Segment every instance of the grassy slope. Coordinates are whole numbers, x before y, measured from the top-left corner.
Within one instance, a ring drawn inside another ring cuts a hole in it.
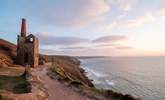
[[[139,100],[141,99],[137,99],[131,96],[131,95],[119,93],[112,91],[113,90],[98,89],[94,87],[89,87],[91,86],[85,85],[87,84],[82,81],[84,80],[80,80],[80,78],[75,77],[70,73],[69,73],[62,68],[65,68],[60,65],[61,64],[54,63],[48,75],[51,77],[55,76],[60,82],[70,87],[80,93],[92,99],[99,100]]]
[[[0,39],[0,67],[5,66],[12,66],[15,58],[16,56],[16,45],[2,39]]]
[[[29,82],[26,80],[25,76],[22,76],[23,72],[24,74],[24,69],[20,67],[19,68],[9,67],[1,67],[0,70],[0,100],[2,99],[3,100],[8,100],[8,99],[10,100],[14,95],[15,94],[29,93],[31,90]]]

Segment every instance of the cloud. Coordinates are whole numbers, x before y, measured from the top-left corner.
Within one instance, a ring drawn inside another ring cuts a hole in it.
[[[160,7],[160,12],[165,13],[165,4],[162,4]]]
[[[120,44],[113,43],[110,43],[106,44],[98,44],[94,46],[96,47],[111,47],[118,46]]]
[[[155,17],[151,14],[153,13],[151,13],[147,12],[149,13],[144,14],[146,15],[140,16],[132,20],[129,20],[124,23],[129,27],[136,27],[144,24],[145,23],[151,22],[155,20]]]
[[[46,49],[40,48],[39,51],[40,53],[47,54],[52,54],[58,52],[59,52],[59,51],[52,49]]]
[[[129,49],[133,49],[133,47],[129,46],[118,46],[114,48],[116,49],[125,50]]]
[[[59,49],[66,50],[78,50],[87,49],[87,47],[77,46],[73,47],[62,47]]]
[[[156,18],[154,15],[154,13],[150,12],[145,13],[144,15],[138,16],[132,19],[124,20],[119,20],[121,21],[114,20],[112,23],[104,25],[99,29],[99,31],[106,32],[111,32],[113,30],[121,27],[122,28],[132,28],[140,26],[147,23],[154,22]]]
[[[115,6],[119,7],[120,10],[125,11],[130,11],[135,4],[137,0],[109,0],[109,3],[112,4],[117,5]]]
[[[100,37],[92,41],[94,43],[102,43],[113,42],[117,42],[123,40],[125,40],[129,39],[125,36],[124,36],[120,35],[122,36],[117,35],[114,35],[110,36],[106,36]]]
[[[100,16],[109,11],[110,11],[110,5],[103,0],[97,0],[99,1],[93,0],[35,0],[31,0],[31,3],[27,5],[29,6],[28,13],[30,13],[30,15],[32,15],[35,20],[39,20],[39,22],[42,22],[53,25],[60,26],[65,27],[63,26],[72,27],[76,27],[80,26],[85,25],[99,18],[100,18]]]
[[[109,23],[105,22],[104,24],[99,26],[97,29],[97,31],[102,32],[110,32],[114,30],[116,30],[122,28],[131,28],[138,27],[147,23],[154,22],[156,19],[155,13],[151,12],[146,12],[144,15],[138,16],[134,18],[125,20],[114,20],[113,22]],[[164,18],[165,18],[165,14],[163,13],[164,14]]]
[[[45,36],[44,38],[40,35],[39,34],[40,44],[45,45],[55,45],[53,46],[58,45],[74,45],[84,43],[89,41],[89,40],[84,38],[74,37],[69,36],[67,37],[68,36],[63,37],[51,36]]]
[[[80,54],[88,55],[92,54],[92,55],[97,52],[101,54],[103,54],[104,49],[108,48],[108,50],[123,49],[121,50],[128,49],[131,47],[122,46],[122,44],[120,44],[121,41],[129,39],[126,36],[120,35],[105,36],[99,37],[94,40],[86,39],[87,38],[71,37],[62,37],[50,36],[46,36],[42,37],[42,33],[40,36],[39,34],[40,41],[41,47],[40,45],[40,50],[42,53],[55,54],[69,54],[67,53],[74,55],[82,55]]]
[[[162,4],[160,7],[159,12],[158,12],[160,17],[164,19],[165,21],[165,4]]]
[[[109,31],[109,32],[114,29],[114,28],[118,26],[118,23],[115,21],[110,24],[104,27],[106,28],[102,29],[105,31]]]

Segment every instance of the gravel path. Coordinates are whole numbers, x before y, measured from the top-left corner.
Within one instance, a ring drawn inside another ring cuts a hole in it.
[[[34,69],[33,73],[31,74],[38,76],[39,76],[45,87],[48,91],[50,97],[49,100],[91,100],[87,98],[88,97],[83,96],[76,92],[70,89],[62,84],[56,80],[52,80],[49,76],[46,75],[47,71],[47,68],[51,67],[50,66],[50,64],[46,64],[48,65],[45,65],[45,67],[41,67]]]

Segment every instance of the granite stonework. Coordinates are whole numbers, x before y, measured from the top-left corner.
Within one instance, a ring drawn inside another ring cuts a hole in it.
[[[38,66],[39,55],[38,50],[39,45],[38,40],[38,38],[32,34],[28,34],[30,35],[26,36],[27,35],[26,30],[26,19],[23,18],[22,21],[21,33],[22,34],[18,35],[17,40],[17,55],[16,60],[17,64],[25,66],[26,65],[31,65],[29,66],[34,67]]]

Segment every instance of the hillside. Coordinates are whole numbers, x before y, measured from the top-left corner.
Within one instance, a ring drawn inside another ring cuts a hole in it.
[[[0,66],[8,66],[15,65],[14,62],[14,61],[16,57],[16,49],[17,49],[16,45],[12,43],[2,39],[0,39]],[[74,65],[79,65],[80,63],[80,61],[74,57],[67,56],[51,55],[46,55],[40,54],[39,56],[39,60],[41,60],[45,59],[47,63],[48,62],[54,62],[61,61],[61,60],[67,63]]]
[[[1,67],[6,66],[12,66],[14,62],[14,60],[16,56],[16,45],[9,42],[5,40],[1,39],[0,40],[0,65]]]
[[[110,90],[102,90],[96,89],[90,80],[86,77],[85,72],[84,70],[79,67],[80,63],[80,62],[77,58],[68,56],[50,55],[39,54],[39,62],[43,61],[47,63],[44,65],[39,65],[39,67],[32,69],[32,78],[28,78],[33,80],[33,81],[29,83],[32,84],[32,88],[35,88],[35,93],[34,91],[30,94],[25,93],[22,98],[31,97],[35,97],[36,94],[43,95],[43,97],[47,97],[49,94],[51,98],[57,97],[62,98],[58,100],[68,100],[66,99],[71,98],[74,100],[78,100],[75,98],[82,98],[82,100],[112,100],[140,100],[132,97],[132,96],[125,94],[118,93]],[[14,61],[16,57],[16,45],[2,39],[0,39],[0,60],[1,74],[8,73],[4,75],[10,74],[14,72],[20,75],[18,72],[24,73],[22,72],[25,70],[15,70],[16,67],[16,69],[25,68],[23,67],[17,67],[15,66],[19,66],[14,63]],[[8,76],[6,80],[6,76],[1,75],[2,79],[1,77],[0,84],[2,89],[12,90],[11,89],[11,85],[12,87],[11,83],[21,79],[25,80],[24,82],[25,84],[27,83],[24,77],[20,76],[18,77]],[[18,88],[17,85],[20,86],[20,84],[15,84],[17,90],[21,89],[21,92],[23,88]],[[43,89],[45,85],[48,90],[44,90]],[[48,62],[53,63],[47,66]],[[19,93],[16,96],[17,99],[17,96],[21,97]],[[9,97],[6,92],[4,95],[5,95]],[[26,99],[29,100],[37,100],[35,99]],[[42,90],[42,94],[39,94],[41,93],[40,89]],[[62,95],[59,97],[58,93]],[[27,96],[29,95],[33,94],[32,95],[34,96]],[[54,95],[55,92],[58,95]],[[0,98],[1,100],[1,95],[3,94],[0,94]],[[10,69],[8,70],[5,72],[6,69]],[[44,99],[38,99],[41,100],[46,100]],[[44,93],[46,94],[44,96],[43,93]],[[44,86],[42,85],[40,84],[44,84]],[[56,89],[58,90],[60,91],[56,91]],[[48,95],[46,95],[47,93],[48,91]],[[11,98],[14,96],[10,96]],[[12,67],[10,68],[7,67]],[[72,98],[74,97],[75,99]],[[54,99],[49,99],[52,100]]]
[[[40,62],[39,60],[40,63],[43,59],[47,62],[52,62],[57,64],[65,70],[65,72],[70,74],[76,78],[80,80],[86,84],[92,86],[94,85],[88,80],[88,79],[83,72],[83,71],[84,70],[77,66],[81,65],[80,64],[80,62],[77,58],[68,56],[51,55],[46,55],[40,54],[39,57]],[[16,57],[16,45],[2,39],[0,39],[0,65],[1,67],[10,66],[10,67],[13,66],[17,66],[19,65],[15,65],[14,61]]]

